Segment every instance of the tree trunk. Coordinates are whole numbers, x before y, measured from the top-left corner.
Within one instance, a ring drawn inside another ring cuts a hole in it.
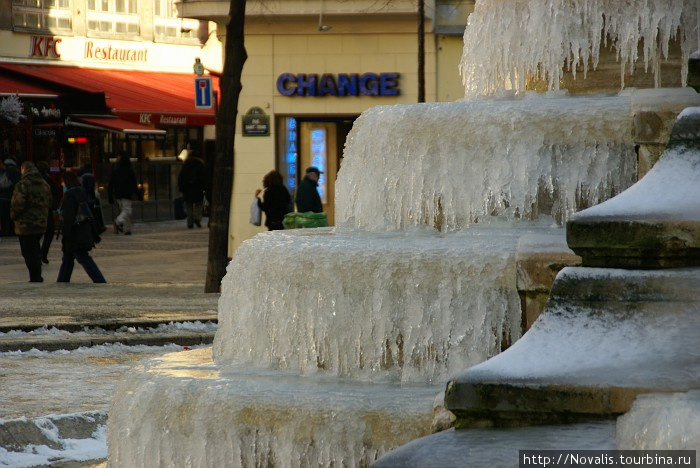
[[[210,293],[218,292],[228,264],[228,250],[230,207],[232,194],[235,162],[234,142],[238,109],[239,96],[242,89],[241,77],[244,64],[247,58],[244,42],[244,33],[246,0],[230,0],[229,21],[226,27],[226,34],[224,54],[224,67],[219,84],[221,100],[216,113],[216,149],[214,163],[214,173],[209,225],[209,242],[205,292]]]
[[[417,102],[421,103],[425,102],[425,4],[424,0],[418,0],[418,80],[418,93]]]

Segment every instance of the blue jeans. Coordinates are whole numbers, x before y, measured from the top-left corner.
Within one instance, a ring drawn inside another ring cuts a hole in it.
[[[58,275],[57,282],[70,282],[70,280],[74,266],[74,261],[77,260],[94,283],[106,283],[105,279],[94,260],[90,256],[87,251],[78,251],[69,253],[63,252],[62,261]]]

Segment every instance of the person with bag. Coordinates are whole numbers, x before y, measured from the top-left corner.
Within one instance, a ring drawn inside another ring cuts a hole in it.
[[[327,216],[323,209],[322,201],[318,190],[319,180],[322,173],[317,167],[311,166],[306,169],[304,178],[299,185],[296,194],[296,198],[297,212],[289,213],[283,218],[283,224],[286,229],[305,228],[324,227],[328,226]]]
[[[87,163],[78,172],[80,182],[87,196],[89,206],[92,212],[97,227],[100,234],[106,231],[100,200],[99,193],[96,189],[96,182],[94,174],[93,175],[91,164]]]
[[[132,231],[132,201],[134,198],[141,200],[142,197],[138,187],[136,175],[131,165],[130,158],[125,154],[121,154],[117,166],[112,172],[108,186],[108,198],[110,205],[116,202],[120,211],[113,224],[115,234],[122,232],[126,235],[131,235]]]
[[[255,197],[257,201],[258,208],[265,213],[265,225],[270,231],[284,229],[283,222],[284,217],[288,212],[292,211],[291,202],[291,197],[283,182],[283,177],[278,171],[274,170],[266,174],[262,181],[264,193],[262,189],[257,189],[255,193]],[[263,199],[258,198],[262,191]]]
[[[47,220],[47,214],[50,208],[52,196],[49,186],[43,179],[33,162],[26,161],[21,164],[21,178],[15,186],[12,194],[10,214],[15,226],[15,232],[19,239],[21,252],[29,273],[29,282],[43,282],[40,241],[46,230]]]
[[[88,198],[78,179],[77,175],[73,172],[68,171],[63,173],[64,194],[59,210],[61,216],[62,230],[62,245],[63,257],[56,282],[70,282],[75,261],[81,264],[86,273],[94,283],[106,283],[105,279],[97,265],[88,253],[100,240],[99,236],[96,231],[97,227],[87,202]]]

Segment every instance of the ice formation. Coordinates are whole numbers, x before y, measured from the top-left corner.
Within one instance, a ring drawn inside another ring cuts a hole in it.
[[[356,121],[346,143],[345,156],[336,185],[336,224],[343,227],[371,231],[400,230],[420,225],[437,225],[444,231],[463,229],[473,222],[493,216],[532,219],[542,214],[551,215],[560,223],[576,211],[603,201],[632,185],[636,166],[630,119],[630,96],[604,97],[528,96],[522,99],[480,100],[449,103],[371,107]]]
[[[695,390],[684,393],[651,394],[639,396],[635,401],[630,411],[619,418],[617,423],[616,440],[618,448],[626,450],[700,450],[700,390]]]
[[[262,234],[243,243],[236,252],[223,286],[220,302],[219,328],[214,343],[215,362],[222,364],[244,362],[263,367],[293,369],[304,374],[323,372],[343,378],[392,381],[439,383],[459,370],[482,361],[500,350],[502,336],[517,339],[520,333],[519,302],[515,285],[514,251],[517,240],[526,230],[485,228],[439,236],[432,232],[388,233],[328,232],[303,235],[300,231]],[[276,265],[271,278],[271,265]]]
[[[426,434],[431,419],[430,406],[435,394],[435,387],[394,384],[372,384],[317,376],[299,376],[296,372],[233,366],[220,366],[212,364],[210,351],[202,349],[171,354],[145,362],[132,370],[116,390],[108,425],[109,467],[180,467],[184,468],[257,467],[293,468],[308,467],[366,467],[378,456],[397,445]]]
[[[694,0],[582,0],[578,1],[542,0],[478,0],[464,34],[464,48],[459,68],[465,88],[465,96],[493,95],[499,89],[511,87],[517,91],[525,91],[527,80],[533,77],[545,79],[550,90],[557,90],[566,68],[575,74],[581,68],[585,77],[588,69],[597,67],[602,46],[615,48],[620,65],[621,87],[624,87],[624,70],[633,68],[640,59],[637,47],[642,47],[642,58],[645,70],[653,70],[658,88],[658,71],[661,60],[668,57],[669,43],[673,38],[681,44],[682,82],[686,86],[688,58],[698,47],[698,3]]]

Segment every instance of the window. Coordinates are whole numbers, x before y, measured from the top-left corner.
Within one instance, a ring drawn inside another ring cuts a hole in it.
[[[13,25],[15,29],[48,32],[70,32],[72,28],[71,15],[71,0],[13,0],[12,4],[13,14]]]
[[[174,4],[174,0],[155,0],[154,11],[154,25],[155,39],[161,41],[171,41],[177,39],[197,39],[199,24],[199,20],[178,18],[177,10]]]
[[[137,0],[87,0],[87,27],[89,32],[101,34],[114,34],[136,36],[140,34],[138,8]]]
[[[475,0],[437,0],[435,6],[436,10],[435,19],[435,33],[442,34],[457,34],[462,35],[467,24],[468,17],[474,10]]]

